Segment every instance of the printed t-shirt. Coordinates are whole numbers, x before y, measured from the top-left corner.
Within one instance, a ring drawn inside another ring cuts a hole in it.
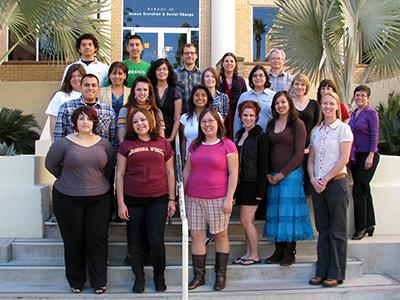
[[[128,75],[126,80],[127,82],[127,86],[131,88],[132,88],[134,80],[138,77],[141,76],[146,76],[148,71],[150,68],[150,64],[144,61],[138,62],[140,63],[135,63],[129,60],[124,60],[123,63],[127,65],[128,69]]]
[[[225,197],[227,192],[228,182],[228,167],[227,156],[237,152],[235,144],[227,138],[218,143],[211,145],[202,144],[193,151],[193,144],[189,147],[191,171],[188,178],[187,187],[187,195],[191,197],[205,199],[216,199]]]
[[[129,196],[141,198],[150,197],[157,197],[168,194],[167,178],[165,162],[169,160],[174,154],[170,144],[165,138],[160,138],[156,140],[144,141],[138,139],[133,141],[131,140],[124,140],[121,144],[118,152],[123,156],[127,158],[124,180],[124,193]]]

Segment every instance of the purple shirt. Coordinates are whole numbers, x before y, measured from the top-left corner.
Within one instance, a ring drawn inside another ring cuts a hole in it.
[[[350,119],[349,124],[352,130],[354,138],[351,154],[351,159],[355,161],[355,152],[377,152],[378,150],[379,122],[378,115],[375,109],[369,106],[367,106],[363,111],[362,110],[356,118],[357,109],[352,113]]]

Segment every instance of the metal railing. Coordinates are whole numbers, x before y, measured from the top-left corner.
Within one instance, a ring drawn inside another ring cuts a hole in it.
[[[182,171],[182,158],[180,149],[180,145],[179,132],[175,138],[176,167],[177,188],[178,194],[181,221],[182,223],[182,300],[188,300],[188,248],[189,250],[188,224],[186,216],[185,204],[184,193],[183,176]]]

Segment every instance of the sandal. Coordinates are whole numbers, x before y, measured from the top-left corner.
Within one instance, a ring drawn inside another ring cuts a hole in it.
[[[232,261],[232,264],[241,264],[241,263],[243,259],[243,258],[239,256],[239,257]]]
[[[99,294],[103,294],[107,289],[107,287],[105,286],[103,287],[99,287],[95,289],[95,293],[99,295]]]
[[[260,263],[260,260],[250,259],[241,259],[240,263],[239,264],[241,265],[248,266]]]
[[[71,292],[74,293],[81,293],[81,288],[75,287],[71,287]]]

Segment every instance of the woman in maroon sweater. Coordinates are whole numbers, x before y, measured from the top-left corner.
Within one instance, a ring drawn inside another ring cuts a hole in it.
[[[144,247],[145,239],[148,239],[152,253],[154,280],[156,291],[166,291],[164,274],[166,262],[164,239],[165,224],[167,217],[172,217],[175,212],[175,181],[173,161],[173,151],[169,142],[164,138],[159,136],[159,129],[157,124],[150,112],[143,108],[136,108],[127,116],[127,133],[126,138],[121,144],[118,151],[116,181],[118,205],[118,214],[120,218],[127,221],[127,233],[129,252],[131,256],[131,262],[132,270],[135,275],[135,283],[132,290],[137,293],[143,292],[145,287],[144,264]]]

